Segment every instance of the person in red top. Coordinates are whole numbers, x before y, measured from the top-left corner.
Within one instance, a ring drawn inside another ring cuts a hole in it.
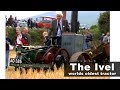
[[[21,42],[22,40],[23,45],[27,46],[31,44],[31,37],[29,33],[29,31],[27,27],[24,27],[23,31],[22,32],[22,37]]]
[[[24,28],[21,32],[20,28],[17,27],[16,30],[16,36],[15,45],[18,46],[23,45],[25,46],[28,45],[26,46],[30,45],[31,41],[30,35],[28,33],[28,28]]]

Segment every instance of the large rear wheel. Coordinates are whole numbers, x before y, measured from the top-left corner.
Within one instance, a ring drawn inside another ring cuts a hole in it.
[[[56,51],[54,62],[58,70],[63,64],[64,66],[67,65],[69,62],[70,58],[69,54],[66,49],[62,48],[61,48],[59,49],[58,49],[57,53]]]
[[[78,52],[74,54],[73,54],[71,58],[70,57],[70,62],[84,62],[82,63],[87,62],[92,62],[92,59],[90,55],[84,52]]]

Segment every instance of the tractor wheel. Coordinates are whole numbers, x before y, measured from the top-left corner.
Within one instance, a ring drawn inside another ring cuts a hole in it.
[[[54,62],[58,70],[64,63],[64,66],[66,66],[69,62],[70,57],[69,54],[66,49],[62,48],[60,48],[56,53]]]
[[[91,62],[92,60],[90,55],[86,53],[82,52],[78,52],[74,54],[73,54],[71,58],[70,57],[70,62]]]
[[[62,65],[64,62],[65,61],[64,56],[60,55],[58,55],[55,60],[56,68],[59,69]]]

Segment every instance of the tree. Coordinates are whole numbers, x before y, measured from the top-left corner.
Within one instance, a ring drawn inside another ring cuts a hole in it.
[[[108,11],[101,13],[99,18],[98,21],[98,26],[101,33],[105,33],[110,31],[110,12]]]
[[[90,29],[94,29],[98,27],[97,25],[93,25],[90,27]]]
[[[101,33],[99,29],[98,30],[98,25],[92,25],[90,28],[91,31],[94,37],[94,40],[98,40],[101,35]]]

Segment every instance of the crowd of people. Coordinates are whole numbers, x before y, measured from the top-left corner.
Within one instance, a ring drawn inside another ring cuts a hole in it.
[[[84,32],[85,38],[84,49],[87,50],[92,48],[92,44],[95,44],[91,41],[93,41],[93,37],[94,38],[92,33],[89,29],[85,29]],[[101,45],[102,44],[106,44],[110,43],[110,33],[108,31],[105,35],[104,32],[99,39]]]
[[[11,27],[24,27],[35,28],[33,27],[38,28],[37,21],[32,19],[32,18],[27,19],[29,20],[23,20],[21,21],[16,18],[18,17],[13,18],[13,16],[11,14],[9,18],[6,17],[6,26]],[[25,25],[20,25],[23,23]]]

